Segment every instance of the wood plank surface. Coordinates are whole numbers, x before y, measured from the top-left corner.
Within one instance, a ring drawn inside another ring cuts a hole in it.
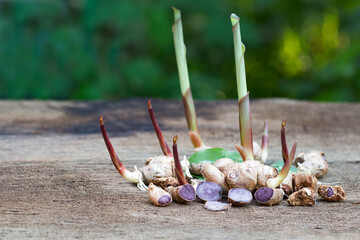
[[[164,208],[155,207],[149,203],[147,193],[139,191],[136,186],[123,179],[113,167],[100,133],[98,119],[103,116],[109,135],[118,154],[128,168],[139,167],[151,156],[162,155],[146,109],[147,99],[131,99],[111,102],[101,101],[78,102],[72,101],[0,101],[0,239],[237,239],[277,239],[282,238],[305,239],[358,239],[360,235],[360,183],[360,104],[338,103],[319,103],[281,99],[264,99],[251,102],[254,140],[260,142],[264,120],[269,120],[270,149],[269,162],[281,160],[280,129],[282,120],[287,120],[287,138],[289,145],[298,140],[298,152],[314,149],[324,151],[329,162],[330,171],[320,182],[339,182],[347,193],[348,199],[340,203],[329,203],[319,200],[314,207],[289,207],[284,200],[279,206],[267,207],[259,206],[254,203],[245,207],[232,207],[228,212],[218,213],[206,211],[199,200],[186,205],[174,204]],[[235,100],[220,101],[197,101],[196,104],[201,135],[207,145],[235,150],[234,146],[239,140],[237,104]],[[153,99],[152,104],[165,137],[169,142],[175,134],[179,136],[178,146],[180,154],[190,156],[192,152],[181,102],[176,100],[165,100]]]

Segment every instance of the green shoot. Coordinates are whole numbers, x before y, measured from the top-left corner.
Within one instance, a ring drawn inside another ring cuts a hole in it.
[[[177,146],[177,142],[178,136],[175,136],[173,139],[173,154],[175,166],[175,172],[180,185],[181,186],[187,184],[189,184],[188,183],[183,173],[183,172],[179,158]]]
[[[165,156],[172,156],[172,153],[165,140],[161,130],[157,122],[151,103],[151,98],[148,102],[148,110],[156,135],[157,135],[160,146]]]
[[[242,151],[243,153],[246,152],[247,158],[243,161],[247,160],[254,159],[253,148],[252,134],[251,119],[251,114],[250,107],[249,94],[247,91],[246,78],[244,58],[245,46],[241,43],[240,24],[240,18],[234,14],[231,14],[230,18],[231,20],[234,39],[235,62],[236,72],[237,88],[238,92],[239,110],[239,122],[241,143],[242,147],[246,149],[246,151]]]
[[[290,170],[293,161],[293,157],[291,158],[288,151],[286,141],[285,133],[285,129],[286,121],[282,121],[281,137],[282,153],[284,161],[284,165],[279,174],[276,178],[270,179],[269,179],[267,183],[268,187],[272,188],[276,188],[277,187],[281,184],[288,174]],[[295,142],[291,152],[294,156],[295,155],[297,144],[296,140]]]
[[[230,18],[231,20],[233,32],[234,46],[235,55],[236,77],[237,82],[238,98],[239,102],[242,97],[244,97],[247,93],[246,74],[245,70],[245,66],[244,57],[245,47],[243,43],[242,44],[240,29],[240,19],[237,15],[233,14],[231,14]]]
[[[172,30],[173,31],[175,50],[177,64],[179,75],[180,85],[186,118],[189,131],[190,138],[194,147],[197,148],[205,147],[200,137],[197,122],[195,107],[190,87],[189,77],[186,58],[186,48],[184,43],[183,32],[181,17],[181,11],[173,7],[174,13],[174,22]]]
[[[103,120],[102,116],[99,121],[100,125],[100,128],[107,148],[113,163],[118,172],[127,180],[136,183],[139,189],[144,191],[147,190],[147,186],[143,183],[142,179],[142,175],[140,171],[135,167],[135,171],[132,172],[126,169],[115,152],[114,148],[113,147],[107,134]]]

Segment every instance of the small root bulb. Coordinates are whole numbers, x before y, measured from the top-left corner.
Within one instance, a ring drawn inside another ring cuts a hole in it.
[[[169,205],[172,201],[172,198],[169,193],[159,187],[155,186],[152,182],[151,184],[150,182],[148,190],[149,198],[152,204],[156,206],[160,206],[161,207]]]
[[[316,192],[314,189],[310,188],[303,188],[298,191],[295,192],[290,195],[287,201],[290,206],[314,206],[315,204],[315,200]]]
[[[293,189],[295,192],[300,190],[300,189],[308,187],[314,189],[312,190],[316,191],[317,185],[317,179],[310,174],[311,173],[300,172],[296,172],[294,173],[293,174]]]
[[[223,173],[226,175],[231,170],[235,163],[232,159],[228,158],[223,158],[216,160],[213,164],[213,166],[217,168]]]
[[[146,185],[158,178],[169,177],[175,177],[175,172],[173,168],[174,162],[173,164],[173,160],[171,157],[163,156],[159,156],[148,159],[146,162],[146,165],[140,168],[139,170],[143,175],[143,179]]]
[[[252,192],[255,189],[257,185],[257,172],[255,168],[245,162],[252,161],[250,160],[247,161],[242,163],[235,163],[232,171],[229,172],[226,177],[226,181],[229,187],[229,189],[234,188],[245,188]]]
[[[238,206],[242,206],[248,204],[252,201],[253,197],[251,192],[248,190],[244,188],[233,188],[232,190],[231,188],[228,194],[228,201],[233,204],[231,205]]]
[[[231,205],[231,203],[224,203],[216,201],[207,201],[204,206],[205,209],[211,211],[226,211],[230,209]]]
[[[202,163],[190,163],[190,165],[189,169],[191,174],[196,175],[197,175],[201,176],[202,175],[201,171],[203,167],[204,164]]]
[[[218,184],[214,182],[206,181],[205,181],[198,184],[196,190],[196,194],[201,200],[206,201],[217,201],[221,199],[222,195],[222,187]]]
[[[203,176],[207,181],[214,182],[221,186],[222,187],[224,192],[227,192],[229,188],[227,183],[225,175],[217,168],[214,166],[208,163],[203,165],[202,174]]]
[[[277,177],[279,173],[277,169],[267,165],[263,165],[262,163],[257,169],[257,188],[266,187],[267,187],[267,183],[270,178],[275,178]]]
[[[193,186],[190,184],[185,184],[185,185],[174,187],[171,186],[165,189],[171,196],[173,199],[175,201],[179,203],[186,203],[195,200],[196,196],[195,190]]]
[[[296,159],[295,160],[295,166],[301,170],[308,170],[312,173],[311,174],[318,178],[322,177],[322,176],[326,175],[329,170],[329,166],[324,153],[320,151],[312,151],[309,153],[299,153]]]
[[[293,192],[293,173],[289,173],[280,185],[283,190],[285,195],[288,196],[292,194]]]
[[[338,202],[342,200],[346,199],[346,194],[343,189],[339,186],[335,185],[337,186],[320,185],[318,189],[318,193],[320,197],[329,202]]]
[[[157,178],[152,181],[152,182],[154,185],[162,187],[164,189],[165,189],[170,186],[175,187],[179,186],[179,183],[177,179],[173,177],[165,177],[161,178]]]
[[[146,160],[145,165],[146,166],[150,164],[165,164],[163,165],[169,164],[173,165],[174,164],[173,157],[166,156],[160,155],[162,156],[157,156],[151,157]]]
[[[265,205],[270,206],[278,204],[282,201],[284,194],[283,190],[278,188],[274,189],[269,187],[262,187],[257,190],[254,195],[256,200],[262,205]]]

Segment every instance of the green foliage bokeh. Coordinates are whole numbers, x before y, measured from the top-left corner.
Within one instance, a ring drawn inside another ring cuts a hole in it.
[[[232,32],[229,16],[233,12],[240,16],[242,37],[246,49],[245,58],[248,86],[252,98],[281,97],[327,101],[360,101],[360,5],[358,1],[318,0],[289,1],[285,0],[264,1],[260,0],[239,1],[229,0],[220,1],[206,0],[185,1],[153,0],[78,0],[54,1],[0,1],[0,98],[22,99],[116,99],[132,97],[180,98],[180,93],[171,28],[173,21],[172,5],[182,10],[184,33],[191,84],[194,98],[207,99],[236,98],[236,89]]]

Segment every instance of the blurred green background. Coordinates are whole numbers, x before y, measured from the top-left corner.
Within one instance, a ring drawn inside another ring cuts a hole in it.
[[[216,1],[208,0],[177,1],[163,0],[107,0],[25,1],[0,1],[0,99],[117,99],[135,97],[181,98],[171,28],[173,21],[173,13],[170,7],[175,6],[182,10],[183,23],[188,63],[193,94],[195,99],[213,99],[236,98],[233,40],[229,16],[233,12],[240,16],[242,37],[246,48],[245,58],[248,86],[251,98],[280,97],[326,101],[360,101],[360,5],[358,0],[341,1],[329,0],[303,0],[299,1],[279,0],[268,1],[260,0],[239,1],[231,0]]]

